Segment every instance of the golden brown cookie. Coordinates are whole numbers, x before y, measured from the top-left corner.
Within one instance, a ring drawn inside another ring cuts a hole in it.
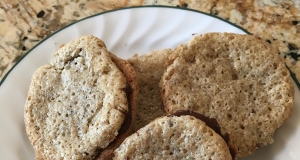
[[[124,140],[120,147],[115,150],[115,155],[114,159],[187,159],[193,159],[230,160],[232,159],[229,148],[223,138],[212,129],[209,127],[202,121],[190,115],[184,115],[180,116],[166,116],[158,118],[139,130],[135,133]]]
[[[289,72],[275,50],[266,42],[252,35],[242,35],[230,33],[206,33],[198,36],[183,45],[178,46],[170,57],[170,61],[166,71],[163,76],[162,95],[166,113],[172,113],[178,110],[192,110],[210,117],[217,119],[221,127],[222,131],[232,135],[233,144],[238,148],[238,156],[242,157],[253,153],[257,148],[273,143],[273,135],[277,128],[279,128],[291,114],[293,109],[293,101],[294,89]]]
[[[62,158],[71,159],[92,159],[100,153],[104,152],[107,146],[117,138],[124,127],[124,123],[133,116],[130,114],[132,107],[136,107],[129,100],[137,101],[131,96],[134,95],[126,90],[131,87],[136,94],[136,89],[137,85],[134,84],[134,75],[130,75],[133,70],[123,69],[121,70],[127,74],[122,73],[119,68],[119,62],[115,63],[106,48],[104,42],[92,36],[83,36],[64,45],[56,51],[53,58],[50,63],[43,66],[34,73],[28,94],[25,110],[24,117],[27,133],[35,151],[37,159],[58,159]],[[126,131],[129,127],[125,127]]]

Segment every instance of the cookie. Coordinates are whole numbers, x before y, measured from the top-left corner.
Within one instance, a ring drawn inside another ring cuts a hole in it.
[[[232,159],[229,149],[224,139],[212,129],[206,125],[206,123],[195,117],[190,115],[174,115],[172,116],[166,116],[156,119],[127,138],[124,141],[115,151],[115,155],[114,159],[210,159],[214,160],[221,159]]]
[[[134,132],[133,128],[136,123],[136,119],[138,103],[138,84],[137,77],[135,71],[131,65],[127,61],[117,57],[117,56],[111,53],[111,56],[112,60],[124,75],[127,81],[127,85],[126,89],[128,94],[127,95],[129,110],[130,108],[129,115],[127,112],[127,117],[122,125],[120,131],[119,129],[119,134],[114,141],[111,142],[99,155],[96,159],[96,160],[100,160],[111,159],[113,156],[113,152],[123,141],[126,138]]]
[[[160,50],[156,50],[140,56],[136,55],[131,58],[127,60],[133,67],[137,75],[139,89],[139,93],[138,110],[135,124],[134,125],[134,132],[143,127],[156,118],[161,117],[164,113],[162,105],[162,101],[160,91],[161,93],[161,88],[159,84],[164,71],[166,70],[168,57],[173,51],[170,49],[162,49]]]
[[[132,106],[128,99],[132,96],[132,92],[127,91],[132,85],[133,80],[127,81],[126,77],[114,62],[106,48],[104,42],[93,36],[83,36],[64,45],[54,53],[54,56],[50,63],[39,68],[33,75],[25,106],[24,119],[27,133],[36,154],[36,159],[59,159],[63,158],[70,159],[92,159],[104,152],[109,145],[123,132],[129,128],[125,123],[133,116],[130,115]],[[132,72],[125,72],[129,75]],[[134,87],[132,91],[137,91]]]
[[[270,46],[268,43],[252,35],[244,35],[229,33],[208,33],[197,36],[185,44],[178,46],[170,57],[169,65],[162,79],[162,97],[166,113],[172,113],[181,110],[192,110],[209,117],[217,119],[221,127],[222,132],[228,133],[232,135],[233,144],[238,148],[237,156],[242,157],[251,154],[258,148],[273,143],[273,135],[277,128],[281,126],[291,114],[293,109],[293,100],[294,90],[291,78],[289,72],[280,57],[277,55],[278,51]]]

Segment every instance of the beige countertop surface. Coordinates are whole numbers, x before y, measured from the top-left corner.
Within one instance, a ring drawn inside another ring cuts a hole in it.
[[[73,22],[97,13],[124,7],[148,5],[163,5],[180,7],[193,9],[205,12],[214,15],[231,22],[247,30],[251,33],[264,39],[279,49],[279,54],[286,63],[289,68],[294,72],[300,81],[300,62],[298,62],[300,55],[299,51],[300,45],[300,0],[93,0],[64,0],[60,1],[56,0],[2,0],[0,3],[0,81],[16,62],[28,51],[39,42],[55,31]]]

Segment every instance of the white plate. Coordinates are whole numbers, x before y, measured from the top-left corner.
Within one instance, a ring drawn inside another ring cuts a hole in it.
[[[186,42],[196,34],[208,32],[231,32],[245,34],[245,31],[219,19],[196,11],[169,7],[151,7],[142,7],[128,8],[99,14],[85,19],[70,25],[63,29],[53,34],[40,43],[30,51],[23,58],[0,83],[0,123],[0,159],[11,160],[23,159],[21,160],[34,159],[34,153],[26,134],[23,119],[23,109],[32,75],[35,70],[44,64],[49,62],[54,52],[62,44],[83,35],[94,35],[102,39],[106,43],[109,50],[122,58],[130,58],[134,53],[143,54],[155,49],[169,48],[173,48],[177,45]],[[274,144],[268,146],[260,149],[251,156],[244,159],[286,159],[293,160],[300,159],[300,108],[299,98],[296,101],[294,111],[292,117],[276,132]],[[299,97],[299,89],[296,89],[296,97]]]

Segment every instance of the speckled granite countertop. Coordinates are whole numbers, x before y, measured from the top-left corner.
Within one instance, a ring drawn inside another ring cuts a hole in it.
[[[55,0],[2,0],[0,3],[0,81],[7,72],[19,59],[26,52],[44,38],[53,32],[75,21],[94,14],[105,11],[129,6],[152,5],[164,5],[181,7],[194,9],[218,16],[236,24],[244,28],[253,34],[258,36],[264,39],[275,47],[279,48],[279,54],[285,61],[287,65],[297,76],[300,81],[300,62],[297,61],[300,56],[300,0],[93,0],[65,0],[61,1]]]

